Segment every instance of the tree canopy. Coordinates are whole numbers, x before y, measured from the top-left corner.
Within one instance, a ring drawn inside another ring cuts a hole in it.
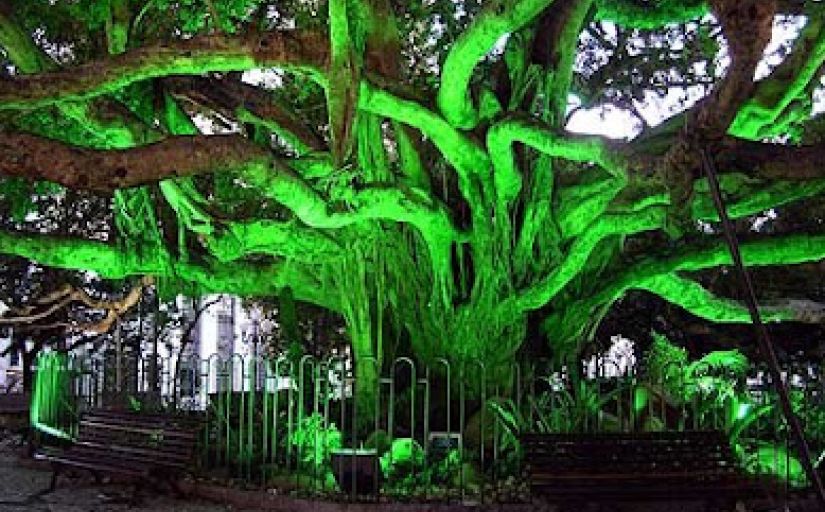
[[[401,344],[421,359],[482,360],[492,370],[512,360],[530,331],[541,332],[556,358],[578,353],[616,302],[632,290],[644,290],[703,319],[723,323],[748,322],[747,310],[724,291],[730,278],[718,269],[731,263],[700,166],[703,149],[716,161],[730,214],[737,220],[745,262],[753,266],[801,265],[825,259],[825,238],[819,209],[825,190],[823,126],[813,108],[825,60],[825,11],[820,3],[785,0],[469,0],[450,2],[367,0],[75,0],[4,0],[0,9],[0,44],[7,60],[0,86],[0,170],[3,212],[32,212],[31,197],[75,195],[75,202],[103,200],[108,207],[86,219],[97,228],[75,233],[41,225],[46,212],[9,218],[0,232],[0,253],[25,257],[52,267],[89,270],[111,280],[150,275],[166,293],[226,292],[247,296],[277,296],[288,288],[296,299],[342,314],[361,373]],[[808,278],[800,289],[765,291],[763,313],[769,321],[820,322],[820,280]],[[568,126],[577,111],[609,106],[637,117],[637,133],[628,140],[573,133]],[[665,96],[673,106],[652,123],[648,106]]]

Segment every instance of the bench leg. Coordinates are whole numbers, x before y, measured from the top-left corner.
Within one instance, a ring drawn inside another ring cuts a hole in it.
[[[128,505],[130,507],[138,507],[142,504],[143,500],[143,492],[145,481],[142,477],[134,485]]]
[[[179,479],[174,479],[168,482],[168,484],[172,492],[176,498],[180,499],[184,499],[187,497],[185,492],[181,488]]]
[[[56,489],[57,485],[57,481],[59,476],[60,471],[62,470],[62,465],[54,463],[52,465],[52,474],[49,488],[47,492],[52,492]]]

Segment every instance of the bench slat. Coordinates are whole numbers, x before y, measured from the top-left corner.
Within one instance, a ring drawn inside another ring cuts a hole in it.
[[[738,469],[733,452],[724,434],[718,431],[688,431],[682,432],[605,433],[594,434],[578,433],[526,434],[521,439],[532,488],[546,494],[570,495],[577,494],[648,496],[659,493],[670,494],[681,490],[687,496],[702,490],[755,490],[754,482],[743,478]]]
[[[202,423],[195,419],[182,419],[178,417],[146,416],[138,414],[112,411],[89,411],[80,419],[78,441],[66,450],[41,450],[36,456],[41,459],[50,461],[57,465],[73,466],[105,473],[116,473],[146,478],[160,470],[185,472],[190,468],[198,437],[198,430]]]

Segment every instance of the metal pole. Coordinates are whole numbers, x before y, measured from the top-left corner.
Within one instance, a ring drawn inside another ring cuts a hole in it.
[[[122,350],[121,329],[120,318],[118,317],[115,321],[115,330],[114,334],[116,349],[116,390],[119,396],[123,389],[123,379],[122,356]]]
[[[705,149],[701,148],[701,155],[710,190],[721,221],[734,266],[740,279],[745,297],[745,301],[754,326],[760,350],[767,361],[769,370],[780,401],[781,408],[799,451],[801,462],[816,493],[821,509],[825,511],[825,490],[817,471],[812,462],[811,452],[806,440],[800,423],[792,408],[788,391],[782,378],[778,360],[769,335],[759,312],[752,282],[749,273],[744,265],[736,236],[722,198],[714,162]]]

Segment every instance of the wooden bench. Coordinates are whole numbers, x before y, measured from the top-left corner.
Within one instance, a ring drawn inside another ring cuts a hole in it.
[[[591,501],[610,499],[648,500],[671,499],[694,500],[720,499],[727,500],[746,495],[752,495],[761,489],[755,480],[745,477],[738,469],[732,449],[723,433],[716,431],[690,431],[684,432],[609,433],[591,434],[531,434],[521,437],[532,491],[536,494],[552,498],[584,498]]]
[[[66,467],[75,467],[88,470],[99,480],[103,474],[114,474],[137,478],[142,482],[153,480],[157,483],[170,486],[175,490],[176,477],[191,471],[200,425],[199,420],[185,417],[140,414],[124,412],[98,410],[85,413],[80,419],[77,440],[67,449],[42,448],[34,456],[39,459],[51,461],[53,468],[51,490],[55,488],[59,474]]]
[[[30,395],[27,393],[0,393],[0,427],[3,427],[7,421],[19,422],[20,420],[27,421],[30,407]]]
[[[28,414],[30,403],[30,395],[27,393],[0,393],[0,414]]]
[[[13,433],[21,436],[21,441],[25,442],[29,437],[29,423],[30,395],[27,393],[0,393],[0,431],[7,430]]]

